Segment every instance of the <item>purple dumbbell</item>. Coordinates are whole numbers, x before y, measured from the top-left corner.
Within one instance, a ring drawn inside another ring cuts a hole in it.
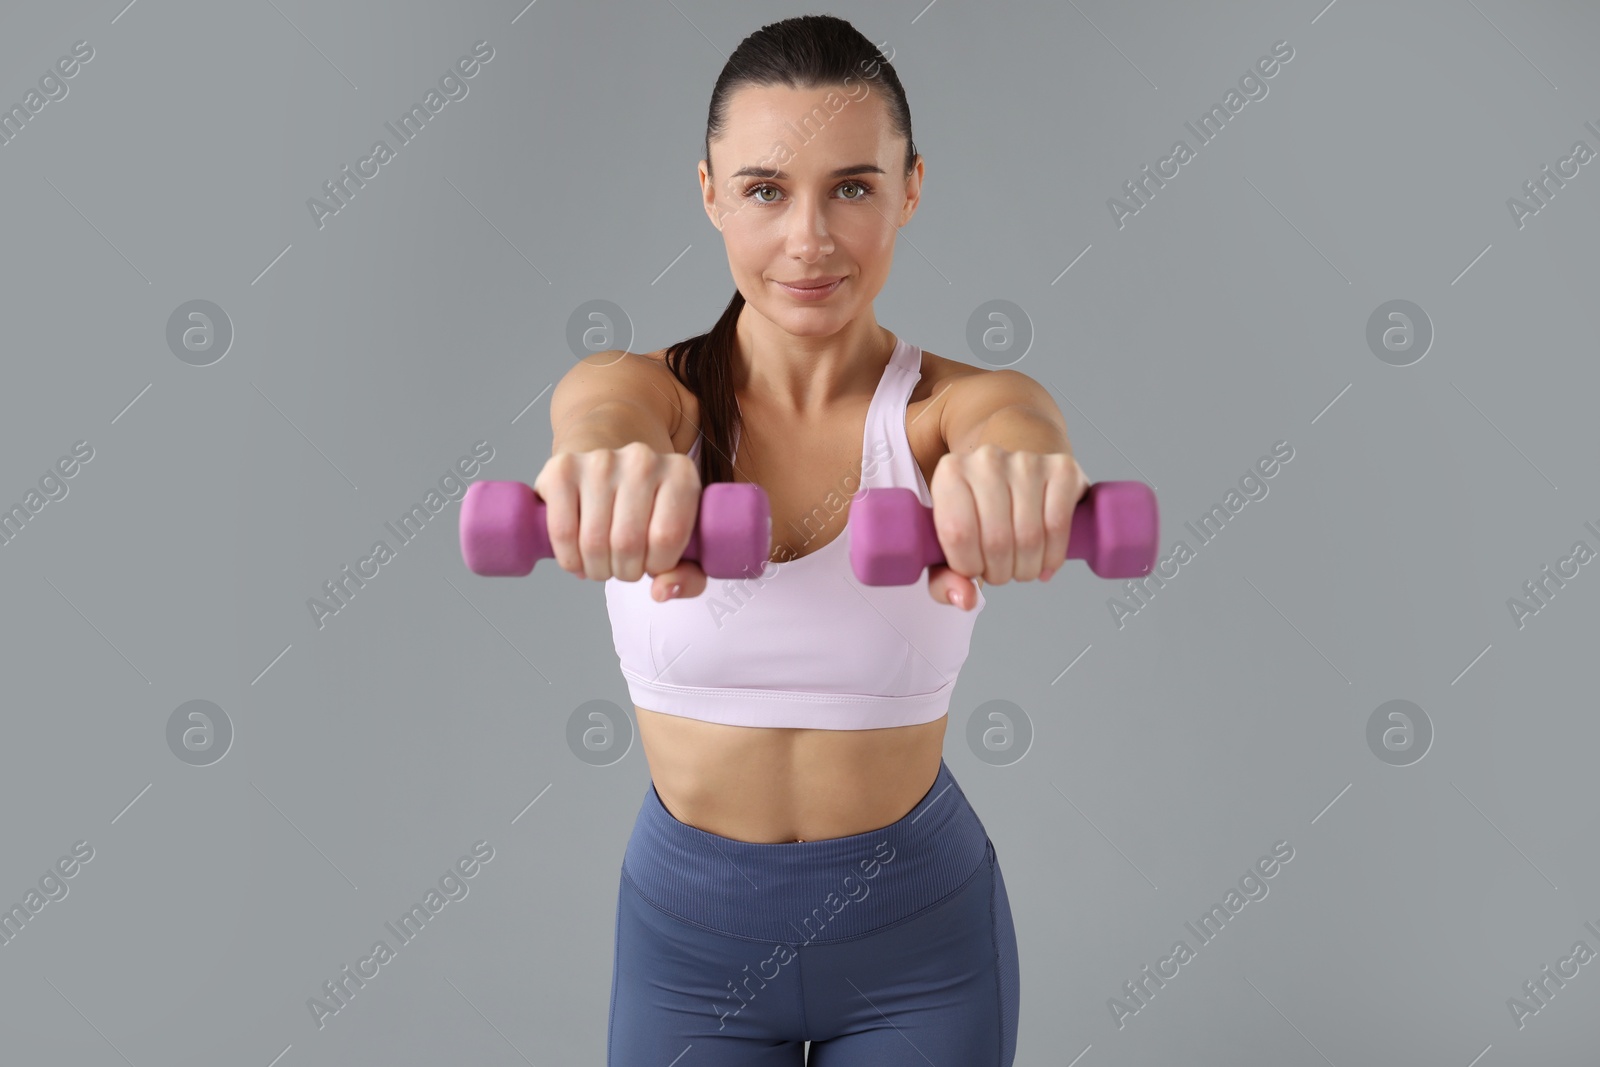
[[[852,502],[848,521],[851,529],[850,556],[853,572],[864,585],[908,585],[917,581],[928,566],[946,563],[936,532],[931,508],[922,504],[916,492],[906,487],[863,489]],[[1135,481],[1106,481],[1092,484],[1073,510],[1066,558],[1086,560],[1094,574],[1108,578],[1138,577],[1149,573],[1155,562],[1159,525],[1156,499],[1149,485]]]
[[[470,570],[484,576],[523,576],[529,574],[537,560],[554,557],[546,521],[546,505],[531,487],[521,482],[486,480],[471,483],[461,503],[460,536],[463,559]],[[761,575],[770,554],[771,522],[767,492],[753,483],[721,482],[703,487],[695,528],[680,559],[697,562],[709,578],[735,578]]]

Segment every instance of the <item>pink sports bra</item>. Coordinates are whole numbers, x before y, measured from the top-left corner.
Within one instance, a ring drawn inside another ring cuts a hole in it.
[[[849,564],[849,520],[835,538],[820,548],[781,564],[768,560],[761,577],[732,580],[709,579],[703,595],[658,603],[651,598],[651,576],[629,583],[613,577],[605,582],[607,608],[621,670],[635,705],[655,711],[729,725],[850,730],[921,724],[944,715],[986,598],[980,585],[977,605],[969,611],[936,602],[928,592],[926,571],[918,582],[903,586],[865,586],[856,579]],[[899,338],[868,408],[864,435],[860,487],[913,487],[924,505],[932,506],[931,495],[910,447],[906,429],[907,403],[921,375],[922,350]],[[853,471],[820,505],[836,516],[855,493]]]

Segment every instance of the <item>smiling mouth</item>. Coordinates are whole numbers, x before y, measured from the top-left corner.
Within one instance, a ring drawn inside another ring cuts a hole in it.
[[[831,282],[795,283],[785,283],[780,281],[774,282],[792,295],[802,299],[820,299],[835,290],[845,279],[841,277]]]

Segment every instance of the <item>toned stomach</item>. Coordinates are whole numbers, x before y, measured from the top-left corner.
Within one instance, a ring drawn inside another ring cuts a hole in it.
[[[827,730],[731,726],[657,712],[635,706],[640,736],[657,794],[670,814],[681,822],[729,839],[755,843],[811,841],[868,833],[907,815],[931,788],[940,767],[947,716],[922,724],[870,730]]]

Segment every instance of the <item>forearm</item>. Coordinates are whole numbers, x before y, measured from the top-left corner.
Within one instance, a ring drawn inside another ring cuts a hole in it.
[[[565,421],[554,433],[551,454],[620,448],[632,442],[643,442],[658,452],[674,452],[670,428],[654,410],[625,400],[612,400],[598,405]]]
[[[987,417],[972,437],[970,447],[974,450],[983,444],[991,444],[1008,451],[1025,451],[1041,453],[1071,453],[1071,448],[1064,424],[1059,414],[1051,415],[1030,406],[1006,406],[995,411]]]

